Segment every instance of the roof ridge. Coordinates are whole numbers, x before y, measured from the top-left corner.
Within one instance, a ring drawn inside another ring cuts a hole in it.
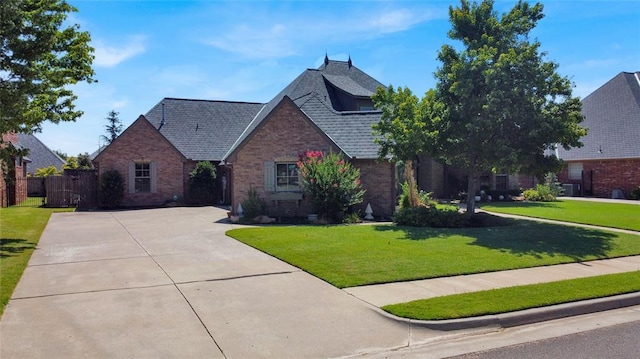
[[[241,101],[225,100],[216,100],[198,99],[180,98],[168,97],[164,97],[163,100],[170,100],[185,101],[202,102],[223,103],[228,103],[249,104],[256,104],[263,105],[266,103],[260,102]]]

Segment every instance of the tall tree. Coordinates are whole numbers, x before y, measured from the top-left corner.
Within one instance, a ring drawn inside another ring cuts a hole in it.
[[[465,169],[468,176],[468,190],[467,213],[472,214],[474,210],[474,196],[479,176],[483,173],[494,171],[524,172],[555,163],[544,153],[558,144],[566,148],[581,146],[580,137],[586,134],[586,130],[578,125],[582,122],[581,103],[577,97],[572,97],[572,81],[557,74],[558,64],[545,60],[545,53],[540,51],[540,42],[530,39],[529,33],[543,17],[543,6],[538,3],[532,6],[521,0],[509,11],[500,16],[493,10],[493,0],[484,0],[480,4],[462,0],[459,8],[450,6],[449,13],[452,29],[447,33],[450,38],[461,42],[463,46],[444,45],[437,55],[442,64],[435,74],[437,81],[436,89],[424,101],[427,107],[440,109],[427,118],[429,132],[433,134],[429,146],[430,152],[440,156],[445,162]]]
[[[418,98],[407,88],[399,87],[396,91],[391,85],[385,89],[380,87],[372,98],[375,107],[383,112],[380,121],[373,125],[374,134],[379,136],[375,140],[380,146],[378,154],[379,159],[390,158],[392,162],[404,162],[405,177],[409,190],[409,202],[412,207],[419,205],[419,197],[413,169],[413,161],[417,155],[423,151],[424,145],[426,125],[421,109],[421,104]]]
[[[123,127],[121,122],[118,117],[119,113],[112,109],[108,114],[107,119],[107,125],[105,125],[105,130],[106,128],[107,135],[102,135],[101,137],[107,144],[111,144],[118,136],[121,132]]]
[[[92,82],[94,73],[91,67],[93,58],[89,32],[81,32],[78,24],[67,26],[65,22],[69,13],[78,11],[63,0],[1,0],[0,5],[0,134],[11,133],[30,133],[40,130],[42,122],[46,120],[56,123],[76,120],[83,112],[75,109],[74,102],[77,98],[69,86],[83,81]],[[0,160],[16,154],[11,152],[14,147],[0,141]]]

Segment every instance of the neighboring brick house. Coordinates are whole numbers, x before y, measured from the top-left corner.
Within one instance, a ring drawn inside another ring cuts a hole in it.
[[[16,157],[12,159],[12,163],[7,164],[7,174],[0,170],[0,207],[5,207],[18,204],[25,200],[27,196],[27,189],[26,182],[19,179],[26,177],[26,167],[29,160],[23,157]],[[14,133],[10,133],[8,134],[2,134],[2,141],[3,145],[11,145],[20,148],[18,141],[18,134]]]
[[[373,109],[371,97],[378,87],[383,85],[357,68],[349,61],[330,61],[327,57],[319,69],[307,69],[267,104],[176,99],[166,98],[137,120],[93,160],[100,173],[114,168],[128,178],[124,206],[158,205],[171,201],[174,196],[182,198],[187,194],[188,174],[198,161],[205,160],[218,165],[219,201],[231,205],[234,211],[245,198],[251,187],[266,201],[270,215],[307,215],[310,210],[299,186],[295,165],[299,155],[308,150],[339,151],[356,167],[360,169],[363,186],[367,191],[362,208],[370,203],[376,216],[391,216],[395,205],[395,166],[388,161],[377,162],[378,147],[374,142],[371,126],[379,121],[382,112]]]
[[[35,135],[29,134],[18,134],[18,144],[21,148],[25,148],[29,150],[27,157],[30,161],[26,168],[27,175],[33,176],[38,169],[53,166],[61,173],[62,168],[66,162],[39,140]]]
[[[569,152],[559,147],[558,155],[567,165],[558,177],[562,183],[576,185],[574,195],[591,195],[597,197],[612,197],[614,190],[621,190],[624,196],[628,197],[631,190],[640,186],[640,72],[622,72],[582,100],[582,112],[585,118],[581,125],[589,129],[587,135],[581,139],[584,145],[580,148],[572,148]]]

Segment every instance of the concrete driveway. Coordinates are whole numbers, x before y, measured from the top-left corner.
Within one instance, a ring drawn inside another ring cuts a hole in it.
[[[130,211],[58,213],[52,216],[0,322],[0,358],[174,358],[311,358],[349,356],[402,347],[432,340],[441,333],[384,317],[378,309],[298,269],[225,236],[224,232],[233,227],[221,220],[227,216],[221,208],[172,208]]]

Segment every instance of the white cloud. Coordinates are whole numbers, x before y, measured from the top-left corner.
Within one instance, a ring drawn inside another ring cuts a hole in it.
[[[146,50],[144,43],[146,39],[142,36],[135,36],[130,38],[123,46],[118,47],[105,45],[103,42],[97,42],[94,47],[95,49],[95,58],[93,64],[100,67],[113,67],[126,60],[139,54],[144,53]]]

